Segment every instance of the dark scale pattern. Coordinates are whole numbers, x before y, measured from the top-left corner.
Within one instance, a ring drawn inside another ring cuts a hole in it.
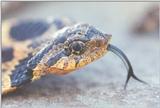
[[[64,43],[67,39],[66,34],[67,36],[67,30],[62,34],[57,34],[59,35],[55,36],[56,38],[55,39],[48,42],[49,43],[45,45],[47,46],[43,47],[43,49],[42,49],[33,57],[29,60],[27,65],[29,66],[27,67],[31,67],[29,68],[34,69],[37,65],[42,59],[45,55],[46,54],[51,50],[54,45],[57,45],[61,43]]]
[[[13,48],[11,47],[3,47],[2,50],[2,62],[4,62],[9,61],[13,59]]]
[[[51,43],[50,43],[45,47],[41,50],[34,56],[29,60],[27,66],[31,68],[32,69],[34,69],[41,60],[42,60],[43,56],[51,50],[54,44],[53,40]]]
[[[22,21],[13,26],[10,30],[10,34],[13,39],[20,41],[33,38],[39,36],[40,36],[45,32],[47,31],[50,26],[50,24],[43,20],[37,20],[39,21],[32,20],[28,20],[26,21]]]
[[[12,71],[13,74],[11,76],[11,85],[14,86],[18,87],[19,86],[23,85],[25,83],[30,82],[33,76],[32,73],[33,75],[33,71],[32,71],[37,65],[41,60],[46,53],[51,49],[52,49],[52,47],[54,44],[54,42],[52,42],[50,43],[36,54],[36,55],[33,56],[32,54],[29,54],[27,58],[24,59],[19,62],[19,65],[16,66],[14,71]]]
[[[49,57],[51,58],[47,61],[47,65],[51,66],[55,64],[59,59],[67,55],[65,50],[63,50],[61,51],[56,54],[53,55],[55,56]]]
[[[24,59],[19,62],[19,65],[15,66],[15,70],[13,70],[11,76],[10,75],[11,81],[11,86],[13,87],[17,87],[22,85],[28,82],[30,82],[33,76],[32,73],[33,71],[29,68],[27,66],[28,61],[32,56],[30,53],[27,58]]]
[[[45,43],[45,46],[42,47],[40,51],[37,52],[34,56],[31,54],[28,55],[28,57],[20,61],[19,65],[16,66],[14,71],[11,72],[14,73],[10,76],[11,78],[11,85],[12,87],[15,86],[17,87],[23,85],[25,83],[30,82],[33,76],[33,71],[32,71],[43,58],[53,47],[54,46],[56,45],[58,48],[58,44],[63,43],[68,40],[68,41],[70,40],[71,41],[75,41],[74,37],[72,37],[72,34],[70,38],[67,36],[69,36],[68,34],[68,30],[67,30],[62,33],[63,34],[58,34],[55,39],[50,41],[49,43]],[[50,66],[57,62],[61,57],[66,56],[68,52],[65,49],[56,54],[51,57],[47,62],[48,65]],[[97,30],[92,27],[91,27],[87,33],[90,34],[100,34]],[[81,36],[77,39],[82,41],[86,40],[86,36]],[[79,34],[79,30],[75,29],[72,33],[77,35],[78,32]],[[87,38],[91,38],[93,37],[89,37]]]

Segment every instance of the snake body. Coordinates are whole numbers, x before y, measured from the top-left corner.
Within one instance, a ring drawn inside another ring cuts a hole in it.
[[[53,27],[48,27],[43,36],[42,35],[43,28],[38,35],[41,37],[37,38],[34,38],[34,35],[29,41],[25,41],[26,45],[24,43],[23,47],[24,50],[20,51],[18,51],[22,53],[26,52],[23,56],[18,58],[18,54],[14,54],[14,57],[17,57],[19,61],[17,65],[10,71],[10,75],[6,74],[3,75],[2,88],[2,93],[5,94],[25,85],[25,84],[36,80],[49,73],[60,75],[68,74],[69,73],[87,65],[88,64],[96,60],[105,55],[108,50],[112,51],[113,53],[115,48],[109,44],[110,38],[111,40],[111,35],[110,35],[103,33],[91,25],[83,23],[72,25],[73,23],[72,22],[71,26],[63,27],[56,28],[58,29],[62,29],[53,34],[53,30],[54,31]],[[133,70],[130,70],[130,71],[128,75],[129,78],[134,75],[133,74]],[[17,46],[17,42],[10,42],[16,44],[15,48]],[[20,43],[19,41],[18,45],[22,45],[21,41]],[[129,79],[128,79],[127,78],[126,84],[127,84]],[[136,77],[139,81],[143,82]],[[19,34],[23,35],[23,32]],[[129,68],[133,68],[130,65]],[[127,64],[130,63],[131,62],[127,62]],[[20,39],[22,40],[21,36]],[[128,59],[124,58],[125,60]]]
[[[2,29],[2,76],[2,94],[5,94],[14,90],[15,90],[15,87],[11,87],[11,76],[15,74],[16,72],[24,69],[26,65],[27,60],[29,60],[29,58],[40,50],[50,39],[56,31],[63,28],[63,27],[72,25],[76,22],[75,21],[68,18],[56,18],[54,19],[32,19],[20,20],[12,19],[4,21],[3,20]]]

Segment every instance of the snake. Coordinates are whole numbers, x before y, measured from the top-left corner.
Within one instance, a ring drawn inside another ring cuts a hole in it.
[[[127,78],[124,87],[125,90],[131,77],[140,82],[146,84],[146,82],[140,79],[134,74],[133,69],[129,60],[122,50],[115,46],[109,43],[113,35],[104,33],[94,26],[87,23],[78,23],[65,18],[62,19],[55,19],[50,21],[44,20],[11,20],[6,22],[2,24],[2,72],[3,70],[2,77],[2,95],[9,94],[7,93],[13,92],[19,88],[24,86],[29,83],[31,83],[39,79],[48,74],[65,75],[75,71],[97,60],[105,55],[108,51],[112,52],[118,56],[122,60],[126,67],[128,72]]]

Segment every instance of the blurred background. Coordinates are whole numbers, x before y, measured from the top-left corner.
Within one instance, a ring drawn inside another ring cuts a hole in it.
[[[160,96],[160,52],[159,29],[159,4],[150,2],[2,2],[2,23],[10,19],[27,19],[34,18],[32,19],[47,18],[55,18],[68,17],[78,22],[85,22],[93,25],[105,33],[112,34],[112,38],[111,43],[123,50],[128,57],[130,61],[133,66],[134,71],[137,76],[150,84],[150,86],[144,85],[136,81],[131,79],[128,86],[127,91],[123,91],[123,86],[126,79],[127,72],[123,63],[118,57],[111,53],[107,54],[96,62],[92,63],[87,66],[68,75],[62,76],[58,76],[50,75],[39,80],[30,85],[21,89],[15,93],[2,98],[2,108],[18,108],[16,107],[29,108],[27,107],[35,108],[39,107],[40,108],[54,108],[52,107],[61,108],[123,108],[160,108],[160,102],[159,104]],[[1,39],[5,38],[4,34]]]

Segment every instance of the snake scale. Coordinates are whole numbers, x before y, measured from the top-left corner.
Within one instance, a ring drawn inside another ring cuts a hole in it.
[[[131,77],[145,84],[145,82],[136,77],[134,73],[131,65],[126,55],[118,48],[110,44],[111,35],[103,33],[93,26],[86,23],[77,23],[67,18],[62,18],[60,19],[54,19],[50,21],[44,20],[12,20],[4,22],[2,26],[2,71],[3,69],[2,78],[2,94],[7,94],[7,93],[15,91],[17,88],[25,86],[26,83],[29,83],[39,79],[43,76],[49,73],[60,75],[64,75],[83,67],[92,62],[100,58],[105,55],[107,51],[111,51],[120,57],[127,66],[128,74],[125,84],[124,88],[126,88],[128,82]]]

